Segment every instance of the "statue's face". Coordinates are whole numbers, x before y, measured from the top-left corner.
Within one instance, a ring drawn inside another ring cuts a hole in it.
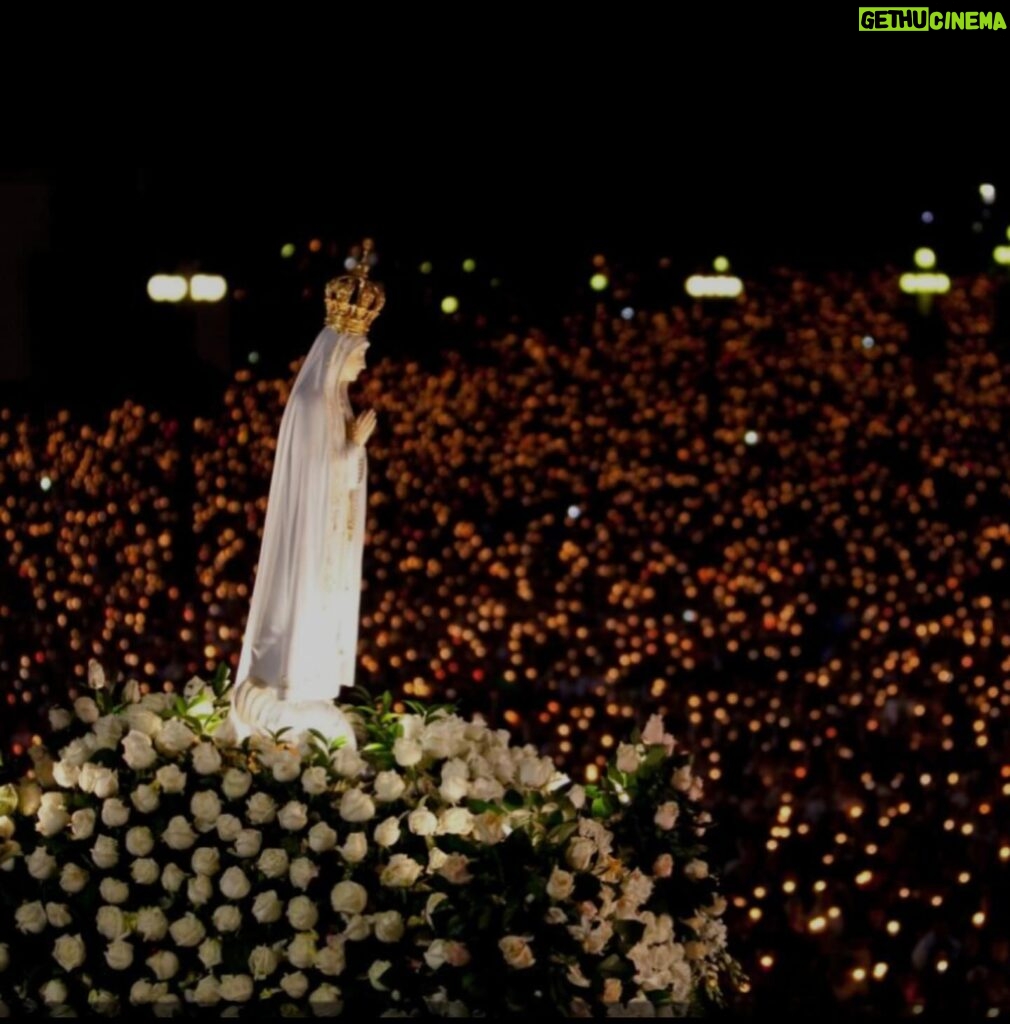
[[[354,381],[366,367],[365,357],[368,346],[368,342],[362,342],[354,348],[347,358],[344,367],[344,377],[348,380]]]

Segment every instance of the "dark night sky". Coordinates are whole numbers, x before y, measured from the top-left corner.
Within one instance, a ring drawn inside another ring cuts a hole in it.
[[[112,360],[145,344],[143,284],[151,273],[187,265],[224,273],[234,285],[267,290],[279,275],[279,245],[319,235],[345,243],[372,233],[387,264],[406,270],[422,259],[471,255],[532,293],[562,293],[584,280],[588,256],[599,250],[633,263],[667,254],[688,268],[724,252],[745,276],[779,263],[797,267],[868,267],[907,263],[915,244],[934,243],[950,271],[973,268],[979,181],[993,181],[999,195],[993,218],[1010,224],[1010,177],[1004,157],[1007,33],[868,37],[825,10],[802,23],[759,22],[725,36],[711,23],[611,26],[596,40],[551,40],[538,32],[520,53],[446,44],[446,54],[423,51],[382,89],[370,83],[353,102],[339,102],[354,72],[288,74],[264,52],[260,75],[216,73],[222,92],[213,116],[165,123],[128,109],[126,90],[117,86],[118,106],[89,110],[83,145],[66,145],[59,159],[38,160],[28,144],[0,153],[0,200],[14,181],[43,185],[50,200],[49,250],[32,264],[34,315],[32,338],[62,336],[69,314],[90,349]],[[89,364],[67,344],[55,361],[77,375]],[[0,267],[16,241],[0,230]],[[927,207],[938,217],[929,230],[918,219]],[[155,93],[140,91],[144,103],[158,107]]]

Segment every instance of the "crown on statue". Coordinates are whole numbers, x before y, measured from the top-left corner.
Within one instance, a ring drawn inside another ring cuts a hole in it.
[[[326,325],[338,332],[366,336],[371,325],[385,304],[385,288],[369,279],[370,257],[373,249],[372,240],[366,239],[362,246],[362,255],[350,273],[333,279],[327,283],[325,290]]]

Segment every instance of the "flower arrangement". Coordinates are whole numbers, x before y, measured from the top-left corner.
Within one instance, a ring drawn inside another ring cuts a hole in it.
[[[142,691],[135,681],[112,687],[93,663],[90,694],[51,712],[52,741],[32,750],[34,769],[0,791],[0,1013],[129,1013],[146,1006],[160,1015],[514,1015],[687,1015],[721,1005],[743,976],[727,949],[722,900],[700,844],[709,820],[699,806],[700,782],[656,715],[634,741],[623,745],[598,786],[574,785],[532,747],[513,746],[507,733],[460,717],[448,708],[413,704],[396,714],[388,696],[356,710],[367,738],[358,751],[316,737],[296,749],[281,734],[227,746],[217,734],[229,705],[227,675],[192,680],[181,695]]]

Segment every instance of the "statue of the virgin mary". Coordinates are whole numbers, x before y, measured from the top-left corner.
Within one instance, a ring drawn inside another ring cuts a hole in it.
[[[259,561],[233,696],[230,724],[237,737],[289,727],[297,737],[314,728],[330,738],[343,736],[349,746],[355,743],[353,728],[334,702],[338,694],[354,685],[367,493],[367,443],[376,423],[373,409],[354,417],[347,389],[364,368],[368,329],[386,301],[382,287],[368,278],[371,246],[367,241],[361,258],[350,274],[333,280],[325,287],[326,321],[298,373],[281,420],[270,487]]]

